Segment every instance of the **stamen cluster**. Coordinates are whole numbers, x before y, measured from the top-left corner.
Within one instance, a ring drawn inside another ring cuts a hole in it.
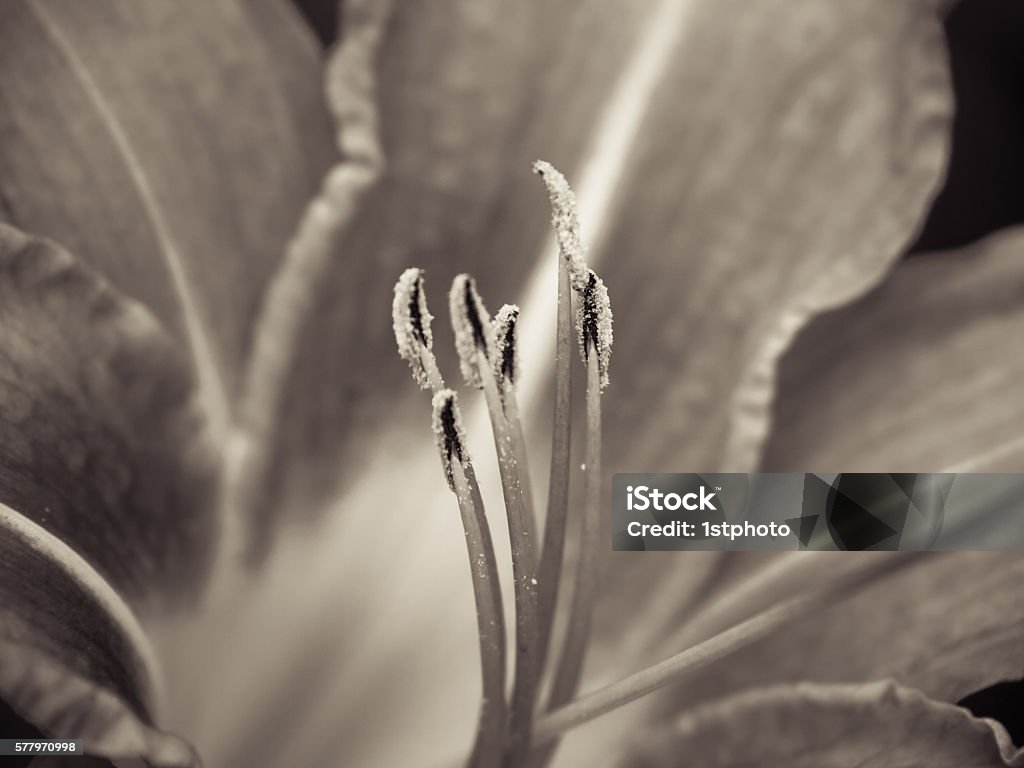
[[[477,608],[484,693],[470,766],[519,766],[527,763],[543,768],[553,754],[553,744],[532,749],[531,734],[538,711],[558,707],[575,694],[584,655],[597,572],[597,543],[600,519],[600,393],[607,385],[612,336],[610,303],[604,283],[585,263],[573,193],[562,175],[550,165],[539,161],[533,168],[547,183],[560,252],[558,349],[555,356],[565,362],[569,352],[563,346],[571,336],[571,294],[575,295],[576,333],[587,374],[586,510],[579,523],[583,551],[576,569],[573,600],[567,612],[566,639],[556,666],[546,665],[551,638],[555,598],[558,593],[568,511],[569,447],[568,432],[571,409],[568,365],[556,365],[556,390],[567,394],[556,399],[551,486],[565,489],[549,498],[544,539],[544,557],[538,565],[539,545],[526,448],[515,392],[519,376],[518,306],[504,304],[492,321],[472,276],[463,273],[454,278],[448,297],[461,374],[467,385],[484,391],[491,421],[509,527],[515,603],[515,673],[511,698],[506,698],[504,618],[496,564],[481,496],[469,456],[455,391],[445,388],[434,357],[430,315],[425,298],[423,270],[411,268],[402,273],[395,287],[392,311],[398,354],[410,364],[416,384],[433,390],[433,428],[446,481],[456,495],[466,531]],[[540,679],[547,669],[550,677],[548,700],[539,707]]]

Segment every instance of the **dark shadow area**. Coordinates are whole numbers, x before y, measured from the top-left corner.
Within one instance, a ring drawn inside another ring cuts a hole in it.
[[[949,15],[946,24],[956,102],[952,150],[946,184],[935,201],[919,237],[911,250],[911,254],[960,247],[1003,227],[1024,222],[1024,44],[1024,4],[1014,0],[962,0]]]
[[[338,31],[338,9],[340,4],[339,0],[293,0],[294,5],[298,8],[306,20],[307,24],[312,28],[321,42],[325,47],[333,43],[337,37]]]
[[[1024,746],[1024,680],[1002,682],[970,694],[956,703],[969,710],[976,716],[998,720],[1005,726],[1015,745],[1019,747]]]
[[[6,702],[0,699],[0,739],[38,739],[43,737],[40,731],[32,725],[18,716]],[[32,757],[0,757],[0,768],[16,768],[29,765],[32,760]]]

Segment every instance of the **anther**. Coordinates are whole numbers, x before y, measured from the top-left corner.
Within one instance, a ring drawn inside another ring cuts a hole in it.
[[[483,387],[483,374],[479,362],[481,356],[488,361],[492,360],[493,338],[490,317],[477,292],[475,280],[469,274],[461,274],[454,279],[449,297],[452,323],[455,335],[456,347],[460,360],[460,367],[467,385],[479,388]]]
[[[533,164],[533,170],[543,179],[548,191],[552,213],[552,222],[562,257],[567,260],[572,287],[578,292],[582,292],[586,289],[588,270],[584,257],[585,251],[581,238],[575,196],[564,176],[548,162],[539,160]]]
[[[493,362],[496,378],[500,381],[514,384],[518,378],[518,350],[517,327],[519,308],[515,305],[504,305],[494,317],[493,326],[496,351]]]
[[[394,332],[399,355],[409,363],[414,379],[420,387],[425,389],[431,387],[431,371],[436,370],[432,350],[433,341],[431,327],[432,317],[427,307],[424,290],[423,270],[416,268],[409,268],[403,272],[395,286],[392,311]]]
[[[613,336],[612,329],[612,314],[607,289],[600,277],[592,270],[588,270],[587,283],[577,307],[577,331],[582,361],[586,364],[589,358],[589,351],[591,347],[595,350],[600,373],[600,387],[602,391],[607,387],[609,379],[608,372]]]
[[[453,462],[463,463],[468,460],[464,450],[465,440],[455,392],[446,388],[436,393],[433,398],[433,428],[446,479],[452,491],[457,493],[455,481]]]

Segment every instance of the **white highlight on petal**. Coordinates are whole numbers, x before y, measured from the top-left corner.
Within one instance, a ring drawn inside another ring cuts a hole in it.
[[[685,33],[694,0],[662,0],[651,13],[643,32],[634,47],[634,55],[623,72],[606,104],[589,145],[586,160],[577,178],[569,180],[575,192],[582,239],[595,257],[607,233],[606,226],[612,219],[609,213],[643,119],[647,113],[655,90],[680,40]],[[543,250],[520,305],[525,308],[519,328],[521,338],[530,339],[528,370],[520,383],[520,396],[524,410],[535,408],[541,387],[550,378],[554,351],[558,249],[556,237],[553,232]],[[476,432],[478,423],[486,424],[486,415],[473,413],[471,434]]]

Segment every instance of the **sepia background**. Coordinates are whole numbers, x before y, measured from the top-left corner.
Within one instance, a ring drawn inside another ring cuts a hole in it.
[[[82,738],[97,763],[236,766],[457,766],[469,753],[480,692],[475,610],[457,506],[439,467],[429,403],[396,353],[390,312],[394,282],[407,266],[424,268],[439,368],[457,390],[511,607],[509,540],[483,397],[460,381],[446,294],[457,273],[473,273],[486,306],[520,305],[521,402],[534,498],[546,499],[551,448],[557,252],[547,194],[530,166],[543,158],[563,172],[576,193],[587,259],[607,285],[616,322],[610,385],[602,397],[604,470],[609,499],[613,472],[1017,472],[1024,469],[1024,404],[1020,392],[1024,291],[1024,9],[1010,0],[829,2],[825,0],[336,1],[0,0],[0,736]],[[580,693],[587,694],[694,647],[718,648],[730,631],[767,611],[791,612],[786,622],[641,698],[565,732],[552,765],[795,766],[1024,765],[1024,607],[1017,554],[613,552],[607,547]],[[583,371],[575,360],[573,468],[582,462]],[[582,498],[583,469],[572,476],[573,505]]]

